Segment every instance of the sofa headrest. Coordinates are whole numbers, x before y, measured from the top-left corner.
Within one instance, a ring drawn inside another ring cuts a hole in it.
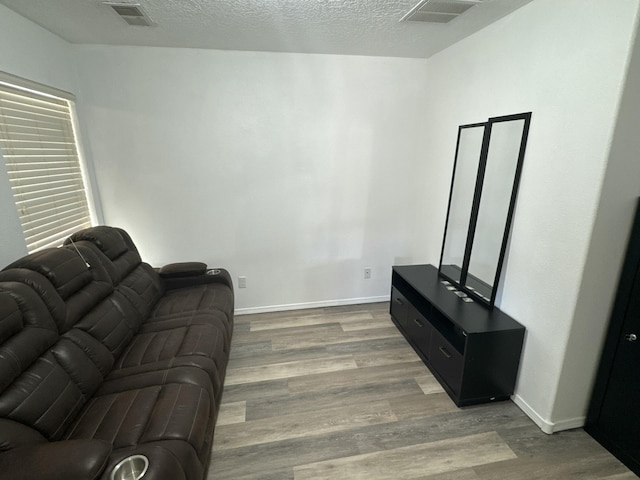
[[[98,250],[77,245],[43,250],[26,256],[13,263],[0,272],[0,281],[11,281],[25,284],[37,292],[55,321],[61,334],[69,329],[87,313],[107,297],[114,290],[111,278],[101,262]]]
[[[55,288],[64,301],[65,300],[92,281],[92,275],[87,265],[79,253],[68,249],[52,248],[42,250],[23,257],[5,268],[5,270],[20,268],[31,270],[43,275]]]
[[[95,244],[111,261],[115,260],[131,249],[118,229],[107,226],[98,226],[82,230],[74,234],[65,241],[65,245],[75,242],[84,240]]]
[[[65,303],[53,285],[42,275],[32,270],[23,268],[13,268],[0,271],[0,282],[9,282],[22,284],[37,293],[37,294],[46,307],[48,313],[54,320],[59,329],[62,329],[66,321],[67,311]]]
[[[135,245],[126,231],[118,228],[106,226],[99,226],[82,230],[74,234],[65,241],[65,246],[69,247],[84,244],[91,244],[107,261],[102,263],[107,270],[114,285],[117,285],[141,263],[141,259],[138,251]]]

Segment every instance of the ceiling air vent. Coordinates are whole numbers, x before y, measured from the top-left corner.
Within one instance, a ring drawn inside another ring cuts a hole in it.
[[[109,6],[126,22],[130,25],[137,26],[150,26],[154,25],[153,23],[143,10],[140,4],[108,2],[103,2],[103,4]]]
[[[411,21],[433,23],[448,23],[474,6],[483,2],[483,0],[421,0],[418,4],[409,11],[400,21]]]

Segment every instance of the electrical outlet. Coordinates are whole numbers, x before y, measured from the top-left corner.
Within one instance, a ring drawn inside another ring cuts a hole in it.
[[[245,276],[239,276],[238,279],[238,288],[246,288],[246,280],[247,280]]]
[[[364,269],[364,279],[370,279],[372,273],[371,268],[368,267]]]

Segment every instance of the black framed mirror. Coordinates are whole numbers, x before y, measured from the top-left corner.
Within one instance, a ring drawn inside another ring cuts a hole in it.
[[[439,270],[440,275],[461,291],[461,296],[477,300],[489,306],[494,305],[512,221],[531,119],[531,112],[490,118],[487,122],[459,126],[451,186]]]

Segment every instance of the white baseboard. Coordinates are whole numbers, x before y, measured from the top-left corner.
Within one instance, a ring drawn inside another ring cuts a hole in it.
[[[242,308],[236,309],[234,313],[236,315],[242,315],[260,313],[264,313],[305,309],[339,306],[363,304],[371,303],[386,302],[390,300],[389,296],[379,296],[377,297],[351,298],[349,299],[334,300],[289,304]]]
[[[550,434],[561,431],[582,427],[584,426],[586,420],[585,416],[553,422],[546,420],[540,415],[521,397],[516,394],[512,398],[513,402],[545,433]]]

